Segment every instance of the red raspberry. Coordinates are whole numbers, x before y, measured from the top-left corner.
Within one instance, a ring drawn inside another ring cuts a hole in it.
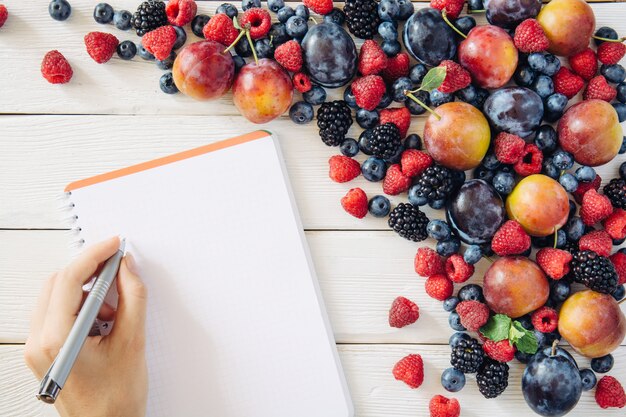
[[[2,27],[6,21],[8,17],[8,11],[5,5],[0,4],[0,27]]]
[[[334,181],[340,183],[348,182],[359,176],[361,174],[361,170],[359,162],[346,156],[340,155],[334,155],[329,160],[329,177]]]
[[[304,73],[300,72],[293,75],[292,81],[296,90],[302,93],[305,93],[311,90],[312,86],[311,80],[310,80],[309,76]]]
[[[176,43],[177,37],[176,31],[173,26],[162,26],[145,34],[142,38],[142,44],[146,50],[154,55],[157,60],[164,60],[169,56],[175,43]]]
[[[391,83],[397,79],[401,77],[408,76],[409,70],[410,61],[409,57],[406,53],[402,52],[391,58],[388,58],[386,67],[381,74],[387,83]]]
[[[492,250],[499,256],[516,255],[525,252],[530,246],[531,242],[530,237],[516,220],[509,220],[502,225],[495,234],[491,243]]]
[[[401,162],[402,172],[406,175],[410,177],[414,177],[422,174],[428,167],[432,166],[433,162],[432,157],[428,154],[424,152],[414,149],[407,149],[402,153],[401,158]]]
[[[536,261],[546,274],[551,278],[557,280],[565,276],[570,270],[569,264],[572,259],[572,255],[567,251],[559,249],[547,248],[543,248],[536,253]]]
[[[579,182],[578,188],[572,193],[575,199],[578,204],[582,204],[582,200],[584,195],[588,190],[593,189],[597,191],[600,186],[602,181],[601,176],[597,174],[595,179],[591,182]]]
[[[544,51],[549,47],[549,41],[543,29],[536,19],[527,19],[520,23],[515,30],[514,39],[514,43],[518,50],[525,53],[539,52]]]
[[[570,99],[580,92],[584,86],[584,80],[580,76],[573,73],[565,67],[561,67],[557,73],[553,77],[554,86],[555,92],[563,94],[569,99]]]
[[[274,55],[274,59],[287,70],[293,72],[297,72],[301,70],[303,63],[302,50],[300,45],[296,40],[292,40],[279,45],[276,49]]]
[[[618,285],[622,285],[622,284],[626,283],[626,254],[621,252],[617,252],[609,257],[609,258],[612,263],[613,264],[618,275],[619,279]]]
[[[69,63],[63,55],[58,50],[52,50],[45,55],[41,65],[41,72],[44,78],[51,84],[62,84],[67,83],[72,79],[73,71]]]
[[[245,11],[240,20],[240,25],[243,27],[249,27],[251,39],[255,40],[260,39],[266,36],[269,32],[271,28],[271,17],[268,11],[259,7],[251,8]]]
[[[598,69],[597,58],[595,52],[590,48],[586,48],[586,49],[568,58],[571,67],[574,72],[579,75],[585,80],[590,81],[596,74]]]
[[[399,296],[393,302],[389,312],[389,326],[397,328],[401,328],[411,324],[417,321],[419,317],[419,307],[413,302],[405,297]]]
[[[597,52],[598,60],[602,63],[607,65],[618,64],[626,53],[626,45],[620,42],[604,42],[598,47]]]
[[[533,325],[535,329],[543,333],[550,333],[557,329],[558,323],[558,316],[557,311],[549,307],[544,306],[533,312],[531,316],[531,320]]]
[[[316,13],[321,15],[325,15],[329,13],[333,8],[333,4],[332,0],[303,0],[304,5],[312,10]]]
[[[116,51],[119,41],[114,35],[101,32],[91,32],[84,36],[84,41],[88,53],[94,61],[100,64],[105,63],[110,60],[113,55]]]
[[[456,310],[460,317],[461,324],[469,331],[477,331],[486,324],[489,318],[489,309],[486,304],[484,304],[478,301],[471,300],[467,301],[462,301],[457,305]]]
[[[170,24],[176,26],[184,26],[191,22],[197,13],[197,3],[193,0],[169,0],[166,9],[166,15]]]
[[[422,277],[429,277],[437,274],[441,274],[445,273],[445,260],[434,250],[427,247],[420,247],[417,251],[414,261],[415,272]]]
[[[590,80],[583,94],[583,99],[585,100],[598,99],[610,102],[616,97],[617,93],[616,89],[609,85],[607,81],[604,76],[598,75]]]
[[[614,209],[613,213],[603,221],[603,225],[605,229],[611,237],[612,239],[619,240],[626,238],[626,211],[618,208]]]
[[[516,348],[508,341],[510,340],[506,339],[496,342],[487,338],[482,346],[485,353],[491,358],[497,361],[502,362],[509,362],[514,359]]]
[[[598,381],[595,392],[595,399],[597,404],[604,409],[611,407],[622,408],[626,405],[626,394],[623,387],[617,379],[611,376],[604,376]]]
[[[528,176],[533,174],[537,174],[541,172],[543,159],[543,154],[539,148],[535,144],[529,143],[525,145],[524,151],[524,155],[515,163],[513,167],[516,173],[522,176]]]
[[[226,14],[220,13],[222,14],[217,14],[211,18],[203,28],[203,34],[206,40],[210,40],[218,42],[227,47],[233,43],[240,32],[234,27],[233,21]]]
[[[457,254],[453,254],[446,260],[445,267],[447,277],[454,283],[462,283],[466,281],[473,275],[474,271],[474,266],[466,263],[462,255]]]
[[[504,164],[516,164],[524,155],[526,142],[520,137],[516,135],[504,132],[502,132],[497,135],[495,139],[494,152],[497,159]]]
[[[358,62],[358,71],[363,75],[372,75],[377,74],[386,68],[388,59],[387,56],[377,42],[371,39],[365,41],[361,47]]]
[[[431,0],[430,7],[443,11],[445,9],[447,16],[453,19],[457,18],[463,9],[466,0]]]
[[[592,231],[582,236],[578,242],[579,250],[590,250],[595,252],[599,255],[606,257],[610,255],[612,248],[612,240],[609,234],[604,230],[595,230],[597,231]]]
[[[386,91],[386,87],[382,77],[375,75],[369,75],[360,78],[353,82],[351,86],[357,105],[366,110],[371,111],[375,109],[380,102],[382,97]]]
[[[402,381],[410,387],[414,389],[418,388],[423,382],[424,377],[423,362],[421,356],[418,354],[410,354],[399,361],[395,365],[392,372],[396,380]]]
[[[341,199],[341,204],[345,211],[355,217],[359,219],[365,217],[368,211],[368,201],[367,197],[365,193],[362,189],[358,188],[354,188],[349,190],[347,194]]]
[[[444,93],[453,93],[468,86],[471,82],[471,77],[468,71],[456,62],[449,60],[443,60],[439,66],[446,68],[446,73],[443,83],[437,88]]]
[[[443,301],[451,296],[453,292],[453,284],[445,275],[441,274],[436,274],[429,277],[425,282],[425,290],[428,295],[436,300]]]
[[[407,134],[410,126],[411,120],[411,114],[409,110],[405,107],[400,107],[398,108],[389,108],[381,110],[379,114],[379,123],[382,125],[386,123],[393,123],[400,131],[400,135],[403,139]]]
[[[582,202],[579,213],[585,225],[592,226],[610,216],[613,212],[613,208],[608,197],[598,194],[595,189],[590,189],[583,195]]]
[[[399,164],[394,164],[389,167],[383,181],[383,192],[388,195],[397,195],[408,190],[408,189],[411,184],[411,178],[403,174]]]
[[[454,398],[449,399],[441,395],[435,395],[430,401],[429,405],[430,417],[460,417],[460,405],[458,401]]]

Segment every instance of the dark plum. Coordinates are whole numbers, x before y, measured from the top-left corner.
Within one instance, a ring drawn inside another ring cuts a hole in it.
[[[423,8],[414,13],[407,21],[404,27],[403,36],[403,41],[406,49],[417,60],[429,66],[438,66],[442,60],[452,59],[456,53],[457,45],[454,31],[449,27],[443,19],[440,11],[432,8]]]
[[[531,135],[540,126],[544,113],[544,107],[541,97],[536,93],[529,89],[521,87],[506,87],[492,93],[487,99],[484,104],[484,112],[492,127],[499,131],[503,131],[517,135],[525,138]]]
[[[536,17],[542,6],[541,0],[485,0],[483,2],[486,12],[486,17],[490,24],[506,28],[513,28],[526,19]]]

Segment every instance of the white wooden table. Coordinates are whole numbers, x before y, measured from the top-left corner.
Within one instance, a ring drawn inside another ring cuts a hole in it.
[[[47,12],[48,0],[3,0],[11,16],[0,32],[0,246],[0,417],[25,417],[56,415],[51,407],[40,404],[33,398],[37,383],[23,363],[22,352],[28,329],[29,316],[44,278],[68,262],[71,237],[58,209],[57,196],[70,181],[257,129],[237,112],[229,95],[214,103],[196,102],[181,95],[169,96],[162,93],[157,83],[162,72],[152,63],[137,57],[130,63],[115,57],[106,65],[95,64],[84,50],[83,35],[93,30],[109,31],[121,39],[139,40],[131,33],[96,24],[91,17],[95,1],[72,0],[72,17],[67,22],[52,21]],[[345,214],[338,201],[349,188],[360,185],[370,195],[381,193],[380,184],[368,183],[362,177],[348,184],[335,184],[327,177],[327,159],[338,151],[321,144],[315,125],[295,126],[286,115],[263,127],[279,135],[318,274],[358,417],[428,416],[428,401],[436,393],[447,395],[439,383],[441,371],[449,366],[448,338],[452,332],[440,303],[431,299],[424,293],[423,280],[413,272],[413,258],[418,245],[397,237],[380,218],[357,220]],[[479,393],[472,375],[463,391],[454,395],[460,400],[463,416],[532,416],[522,397],[520,388],[521,364],[513,362],[508,390],[496,400],[485,400]],[[48,84],[39,73],[42,56],[51,49],[59,49],[73,65],[74,77],[69,85],[57,86]],[[390,371],[397,359],[417,351],[425,360],[425,383],[416,391],[393,379]],[[389,328],[386,315],[391,302],[399,294],[417,301],[421,317],[416,324],[400,330]],[[626,3],[594,3],[597,26],[609,25],[626,35]],[[590,392],[584,393],[572,416],[625,416],[625,410],[601,411]],[[611,373],[626,384],[626,345],[615,351],[616,364]],[[622,158],[599,170],[604,179],[616,176]],[[134,10],[140,0],[115,0],[110,3],[116,8]],[[220,2],[199,2],[199,13],[212,13]],[[414,116],[411,131],[422,133],[424,118]],[[472,281],[479,283],[487,264],[481,262]],[[580,367],[587,367],[589,361],[578,356]],[[355,122],[351,134],[357,137],[359,130]],[[189,42],[197,40],[189,30]]]

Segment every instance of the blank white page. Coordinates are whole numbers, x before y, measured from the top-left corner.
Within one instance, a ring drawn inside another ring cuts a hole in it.
[[[117,234],[124,236],[148,290],[147,353],[149,380],[148,417],[346,417],[354,414],[305,239],[287,178],[277,140],[267,132],[255,133],[141,165],[70,184],[68,188],[86,245]]]

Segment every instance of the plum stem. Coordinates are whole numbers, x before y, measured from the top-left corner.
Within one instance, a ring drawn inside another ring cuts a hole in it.
[[[484,256],[482,257],[488,261],[493,264],[494,262],[494,261],[491,257],[487,256]]]
[[[551,351],[551,356],[555,356],[556,354],[556,348],[559,342],[559,339],[555,339],[552,344]]]
[[[245,34],[252,51],[254,59],[256,65],[258,65],[258,59],[254,45],[254,44],[251,37],[249,28],[246,28],[245,30]]]
[[[446,13],[445,7],[442,11],[442,17],[445,22],[458,34],[465,39],[467,39],[467,35],[466,35],[453,25],[450,21],[447,16],[447,11]]]
[[[232,49],[239,41],[244,35],[245,34],[245,30],[241,30],[236,38],[233,43],[232,43],[222,52],[225,53]]]
[[[437,120],[441,120],[441,116],[420,100],[410,91],[406,91],[408,92],[405,92],[405,95],[418,104],[437,118]]]
[[[554,231],[554,241],[553,248],[555,249],[557,248],[558,236],[558,230],[555,226]]]
[[[626,301],[626,297],[625,296],[624,298],[616,303],[619,305],[620,305]]]
[[[467,13],[470,14],[484,13],[487,11],[484,9],[470,9],[468,4],[468,8]]]
[[[617,39],[606,38],[593,35],[592,38],[594,39],[603,41],[608,42],[622,43],[623,42],[626,40],[626,37],[622,37]]]
[[[318,23],[316,19],[312,16],[310,16],[309,19],[310,20],[314,22],[314,24],[316,24],[317,26]]]

